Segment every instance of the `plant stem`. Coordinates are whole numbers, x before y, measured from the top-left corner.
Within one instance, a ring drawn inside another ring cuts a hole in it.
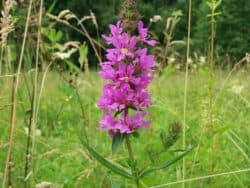
[[[214,132],[213,107],[213,94],[214,70],[214,47],[215,29],[215,8],[216,0],[211,0],[212,7],[211,10],[211,26],[210,24],[211,29],[211,33],[210,48],[210,57],[209,61],[210,67],[210,77],[208,89],[209,91],[209,123],[211,136],[212,140],[211,155],[211,171],[214,172],[214,168],[215,164],[214,162],[215,144],[215,140],[214,136],[215,136]]]
[[[93,49],[96,56],[100,64],[101,61],[102,62],[101,56],[100,56],[96,47],[93,41],[93,39],[92,39],[84,25],[82,24],[78,18],[77,19],[79,24],[82,29],[84,34],[89,41],[91,46],[92,46],[92,50]]]
[[[188,24],[188,31],[187,44],[186,59],[185,74],[185,78],[184,95],[183,113],[183,137],[182,141],[183,149],[187,148],[186,147],[186,114],[187,98],[188,80],[188,62],[190,51],[190,41],[191,23],[191,16],[192,4],[192,0],[189,0],[189,7]],[[182,178],[184,181],[185,177],[185,173],[186,169],[185,164],[185,158],[183,158],[182,169]],[[185,187],[185,182],[183,182],[182,187]]]
[[[134,159],[133,151],[131,145],[130,139],[128,135],[126,138],[126,143],[128,151],[129,157],[129,158],[133,164],[131,168],[133,174],[135,179],[136,187],[139,188],[140,186],[139,182],[138,173],[136,167],[134,166],[135,162],[135,157]]]
[[[38,115],[40,107],[41,100],[42,96],[45,83],[46,78],[50,68],[52,64],[52,62],[50,62],[46,68],[43,74],[41,83],[39,91],[40,91],[39,94],[37,102],[36,115]]]
[[[166,58],[167,59],[169,47],[170,46],[170,42],[171,42],[174,29],[175,25],[174,27],[174,23],[171,27],[170,25],[170,30],[168,34],[166,30],[167,35],[167,39],[165,47],[163,56],[160,70],[162,73],[163,69],[167,66]]]
[[[213,104],[213,87],[214,69],[214,46],[215,28],[215,18],[214,16],[215,12],[214,8],[212,8],[211,13],[211,32],[210,49],[210,62],[209,60],[210,68],[210,75],[209,88],[209,123],[211,126],[211,130],[213,130],[213,116],[212,112]],[[211,3],[214,4],[214,0],[211,0]]]
[[[86,119],[85,118],[86,114],[83,102],[81,99],[79,91],[77,87],[74,87],[77,97],[81,110],[82,114],[83,124],[83,132],[85,139],[86,143],[89,144],[88,134],[87,133],[86,126],[88,126],[88,123],[86,123]]]
[[[2,69],[3,61],[2,63],[3,59],[4,48],[2,44],[1,46],[1,50],[0,54],[1,52],[0,57],[0,75],[2,75]]]
[[[38,28],[37,39],[36,54],[35,69],[35,73],[33,83],[33,88],[31,100],[31,112],[29,121],[29,125],[28,130],[29,130],[28,135],[26,150],[26,157],[25,170],[25,174],[24,179],[25,177],[24,186],[25,188],[27,185],[26,179],[28,175],[29,167],[32,167],[33,165],[34,152],[35,144],[35,138],[36,126],[37,116],[36,112],[37,100],[38,78],[38,69],[39,57],[39,53],[41,29],[42,16],[43,0],[41,0],[40,3],[39,13]],[[33,173],[34,176],[34,169],[30,169]],[[31,150],[30,148],[31,146]]]

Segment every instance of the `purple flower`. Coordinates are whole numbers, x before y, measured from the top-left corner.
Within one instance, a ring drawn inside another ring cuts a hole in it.
[[[157,43],[156,42],[155,40],[147,40],[148,30],[147,28],[143,28],[143,23],[144,22],[140,21],[138,23],[138,30],[139,36],[141,41],[151,46],[153,46]]]
[[[113,40],[117,40],[122,32],[123,31],[121,27],[121,21],[118,21],[116,25],[114,25],[110,24],[109,27],[112,35],[113,36],[109,37],[105,35],[102,35],[102,36],[105,40],[107,44],[112,44],[117,43]]]
[[[118,21],[116,25],[110,25],[109,27],[111,32],[111,36],[102,35],[107,44],[112,46],[106,50],[106,57],[107,61],[100,63],[101,68],[100,75],[103,79],[108,80],[103,89],[103,94],[100,98],[98,104],[99,108],[104,109],[106,113],[100,122],[100,129],[108,131],[112,138],[116,132],[123,134],[129,134],[139,129],[147,128],[150,124],[150,121],[145,120],[148,116],[147,109],[151,104],[150,96],[147,90],[148,85],[151,83],[152,79],[151,75],[152,69],[155,65],[154,56],[148,55],[147,48],[142,48],[138,42],[142,42],[151,46],[155,45],[156,41],[147,39],[147,35],[148,29],[144,28],[141,20],[138,24],[138,30],[139,36],[133,36],[123,31],[121,21]]]

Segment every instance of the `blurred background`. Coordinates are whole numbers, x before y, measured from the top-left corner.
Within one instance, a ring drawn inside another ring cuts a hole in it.
[[[69,27],[50,19],[46,14],[58,15],[62,10],[69,10],[80,19],[85,18],[84,25],[90,36],[103,45],[103,41],[100,38],[101,34],[107,34],[108,30],[108,24],[116,22],[121,8],[119,0],[72,0],[68,1],[46,0],[44,3],[44,14],[42,27],[43,31],[43,40],[47,43],[64,43],[67,41],[78,41],[82,44],[84,40],[89,47],[89,40],[80,33]],[[158,48],[164,48],[168,40],[166,36],[170,34],[170,41],[179,41],[168,47],[168,57],[163,60],[166,61],[176,59],[178,63],[183,64],[185,50],[186,48],[185,44],[187,36],[188,4],[185,0],[155,0],[151,1],[143,0],[138,0],[138,8],[142,19],[147,26],[150,26],[151,35],[159,41]],[[244,57],[246,53],[250,51],[250,30],[249,32],[250,24],[250,2],[243,0],[226,0],[220,5],[216,19],[216,48],[215,50],[216,64],[221,67],[232,66],[239,60]],[[197,0],[192,3],[191,43],[191,49],[190,56],[192,60],[201,56],[208,57],[209,49],[210,27],[209,7],[207,1]],[[17,40],[16,45],[20,44],[20,38],[22,38],[28,4],[28,1],[23,0],[18,2],[10,11],[12,18],[16,22],[15,26],[15,30],[11,33],[12,47],[15,48],[14,37]],[[89,53],[88,56],[91,60],[89,63],[91,67],[96,68],[98,62],[93,53]],[[36,15],[39,2],[33,4],[32,16],[34,24],[35,23]],[[35,40],[36,30],[30,27],[29,38]],[[52,32],[59,32],[58,37],[54,42],[50,35]],[[80,29],[80,27],[74,19],[68,21]],[[159,18],[150,22],[150,19],[157,15],[161,17]],[[33,41],[28,41],[32,51]],[[87,16],[94,16],[95,21]],[[94,52],[92,48],[89,48],[90,52]],[[103,55],[103,49],[99,53]],[[77,64],[75,56],[74,63]],[[14,60],[14,53],[12,59]]]

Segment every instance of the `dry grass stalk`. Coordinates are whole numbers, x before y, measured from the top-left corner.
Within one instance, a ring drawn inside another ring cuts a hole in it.
[[[33,1],[34,0],[30,0],[29,5],[26,21],[24,34],[21,51],[20,55],[17,69],[16,74],[13,78],[12,93],[12,101],[11,120],[10,124],[9,143],[8,151],[7,155],[5,167],[3,176],[2,187],[5,188],[6,186],[7,174],[8,176],[8,187],[12,187],[12,172],[11,170],[13,165],[12,160],[12,150],[14,141],[14,134],[16,123],[16,116],[17,98],[17,94],[19,83],[20,77],[19,77],[21,70],[23,60],[24,50],[26,44],[26,40],[28,31],[29,23],[29,18],[31,13],[31,9]]]
[[[184,183],[190,182],[199,181],[208,179],[213,178],[224,176],[228,176],[236,174],[244,173],[248,173],[250,172],[250,168],[245,168],[247,169],[242,169],[233,171],[225,172],[203,176],[191,178],[190,179],[186,179],[178,181],[168,183],[154,186],[148,188],[163,188],[173,185],[182,184],[180,183],[186,182]]]
[[[42,16],[43,0],[41,0],[40,4],[39,13],[38,26],[37,41],[36,54],[35,69],[35,73],[33,83],[32,99],[31,106],[31,111],[28,132],[28,136],[26,152],[25,174],[25,180],[28,174],[29,168],[30,165],[32,168],[33,159],[34,155],[35,143],[36,122],[37,118],[36,110],[37,104],[37,99],[38,79],[38,74],[39,54],[39,50],[41,38],[41,30]],[[30,147],[31,145],[31,149],[30,151]]]
[[[15,4],[16,6],[16,1],[12,0],[8,0],[4,2],[3,6],[3,10],[1,12],[2,17],[0,19],[0,44],[2,45],[6,45],[7,39],[10,32],[14,30],[14,22],[10,14],[10,11]]]
[[[74,14],[69,10],[63,10],[57,15],[59,16],[55,16],[51,14],[47,14],[47,16],[51,19],[63,24],[73,29],[78,32],[84,36],[88,39],[93,50],[99,62],[101,62],[102,61],[101,56],[98,51],[97,46],[102,47],[99,43],[92,38],[83,24],[84,21],[91,19],[96,28],[98,28],[96,18],[92,12],[91,12],[90,16],[84,16],[84,17],[80,19]],[[69,22],[72,19],[76,20],[81,29],[78,28],[74,26]]]
[[[0,25],[0,43],[1,47],[0,68],[0,76],[2,72],[2,64],[3,59],[4,49],[5,48],[7,44],[7,40],[9,33],[13,31],[14,29],[14,22],[10,14],[10,9],[11,11],[12,7],[16,5],[16,1],[14,0],[6,0],[8,1],[3,1],[3,9],[1,12]]]

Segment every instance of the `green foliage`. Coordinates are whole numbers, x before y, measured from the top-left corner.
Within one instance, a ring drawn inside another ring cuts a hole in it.
[[[216,6],[217,10],[220,14],[216,18],[216,37],[217,53],[222,56],[229,54],[234,59],[238,59],[243,57],[249,50],[250,36],[249,30],[250,24],[249,20],[250,18],[249,10],[250,12],[250,2],[248,1],[227,0],[227,1],[218,2]],[[195,31],[193,38],[194,42],[194,46],[199,50],[203,51],[207,51],[208,44],[208,40],[210,36],[210,26],[209,19],[211,18],[204,16],[210,13],[209,9],[212,5],[207,3],[206,1],[202,1],[198,6],[194,8],[195,14],[197,18],[196,24],[194,25]]]
[[[62,39],[63,33],[59,30],[60,31],[55,31],[57,30],[53,28],[45,29],[44,27],[43,32],[45,35],[46,36],[47,36],[50,41],[50,42],[54,43],[58,42]]]
[[[230,57],[234,64],[235,60],[241,58],[249,51],[250,35],[249,31],[250,25],[250,1],[240,0],[226,0],[217,5],[217,12],[220,14],[216,16],[216,34],[215,38],[216,42],[216,56],[223,60],[225,56]],[[171,37],[171,41],[185,41],[187,34],[187,21],[186,16],[188,13],[187,6],[187,2],[183,0],[174,1],[170,0],[163,1],[159,0],[152,1],[144,0],[137,0],[139,12],[143,21],[148,25],[153,36],[159,40],[159,46],[164,46],[169,37],[164,30],[165,29],[167,20],[174,17],[174,13],[181,11],[184,16],[178,18],[176,26]],[[97,26],[91,22],[86,22],[85,26],[91,36],[98,42],[103,42],[99,35],[108,32],[108,24],[116,22],[120,11],[120,1],[108,0],[74,0],[61,3],[57,0],[49,0],[45,2],[45,13],[51,13],[56,15],[63,10],[69,9],[80,18],[87,16],[92,12],[95,14],[97,21]],[[196,53],[200,55],[207,56],[209,49],[210,27],[210,20],[209,16],[210,13],[208,1],[195,0],[192,5],[191,48],[191,54]],[[65,25],[59,24],[53,25],[51,20],[44,13],[43,20],[43,29],[44,33],[51,43],[57,42],[75,41],[85,42],[87,46],[90,46],[88,39]],[[15,6],[11,12],[12,18],[15,22],[15,29],[11,34],[9,38],[9,45],[15,46],[17,53],[21,44],[16,41],[21,41],[24,28],[25,20],[27,9],[27,3],[22,3],[20,7]],[[32,22],[29,31],[28,43],[31,48],[27,51],[34,53],[37,29],[37,25]],[[90,67],[94,67],[98,63],[92,48],[88,48],[88,58],[92,60],[88,63]],[[180,54],[184,54],[184,47],[176,45],[170,51],[167,55],[174,53]],[[162,19],[156,23],[151,23],[149,20],[155,15],[160,15]],[[38,6],[38,2],[35,2],[31,17],[36,17]],[[72,56],[71,61],[77,63],[78,57]],[[166,61],[159,57],[158,62]],[[76,25],[75,21],[69,20],[74,25]],[[83,61],[79,61],[80,65],[82,66]],[[157,54],[164,54],[157,51]]]
[[[239,1],[235,0],[231,0],[227,1],[223,1],[221,5],[221,12],[222,14],[218,17],[217,30],[218,33],[216,38],[218,41],[219,49],[218,49],[220,54],[223,53],[227,53],[237,58],[244,56],[246,52],[249,52],[250,48],[249,49],[250,39],[250,21],[249,23],[250,17],[250,1],[246,1],[242,0]]]
[[[217,18],[216,27],[216,38],[217,54],[224,56],[228,54],[235,59],[243,57],[249,50],[250,36],[249,30],[250,24],[249,20],[250,18],[250,1],[240,0],[227,0],[221,2],[217,9],[220,14]],[[58,2],[56,3],[53,14],[55,14],[64,9],[69,9],[81,17],[88,14],[91,9],[96,15],[100,33],[107,33],[107,25],[116,21],[120,11],[120,1],[106,0],[96,0],[92,1],[86,0],[71,0],[73,1],[68,1],[62,4]],[[138,0],[138,7],[142,20],[148,24],[149,24],[149,19],[155,15],[161,15],[162,21],[158,23],[154,23],[150,26],[151,32],[152,30],[163,44],[164,40],[164,33],[162,32],[165,26],[165,22],[171,15],[173,11],[182,10],[183,15],[187,15],[187,2],[183,0],[173,1],[169,0],[165,1],[158,0],[152,1],[142,0]],[[198,1],[193,1],[192,24],[191,28],[192,30],[192,50],[203,54],[207,54],[208,48],[208,42],[210,35],[209,17],[207,15],[210,13],[207,1],[196,0]],[[187,19],[183,17],[173,33],[173,40],[185,40],[187,31]],[[69,34],[70,39],[75,39],[80,37],[73,32],[68,30],[67,30]],[[96,33],[94,27],[89,24],[88,27],[89,32],[93,35]],[[54,1],[50,0],[46,4],[48,8]],[[65,29],[60,27],[60,29],[66,30]]]

